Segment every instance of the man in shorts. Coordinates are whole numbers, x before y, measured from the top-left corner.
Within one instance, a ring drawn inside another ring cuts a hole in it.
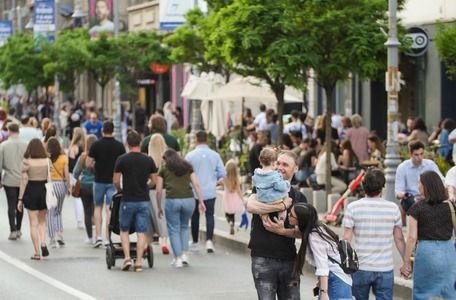
[[[150,204],[149,189],[155,185],[157,180],[157,169],[152,158],[140,152],[140,147],[141,137],[135,130],[127,134],[127,145],[130,153],[119,156],[116,162],[113,181],[117,191],[122,191],[119,218],[121,242],[125,258],[122,270],[127,271],[131,266],[129,231],[132,221],[135,221],[135,229],[137,233],[137,245],[136,250],[137,254],[135,262],[134,270],[138,272],[142,271],[141,260],[147,241],[146,233],[150,223]],[[122,188],[120,182],[121,174],[122,176]]]
[[[106,224],[108,224],[110,217],[109,207],[113,196],[115,192],[113,181],[114,166],[118,157],[125,153],[125,146],[120,142],[115,140],[113,136],[114,126],[110,120],[103,123],[102,132],[102,139],[95,142],[92,146],[86,159],[86,166],[94,166],[95,170],[95,176],[93,186],[94,208],[94,221],[96,229],[96,240],[94,244],[94,248],[98,248],[103,244],[101,232],[102,230],[102,212],[103,206],[106,202],[105,212],[106,210]],[[108,237],[107,230],[106,231],[106,237]]]

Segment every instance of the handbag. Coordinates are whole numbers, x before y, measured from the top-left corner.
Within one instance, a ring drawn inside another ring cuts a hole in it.
[[[76,198],[80,197],[80,177],[82,170],[83,159],[83,155],[81,155],[80,160],[78,174],[76,179],[77,179],[75,184],[74,184],[72,188],[71,195]]]
[[[444,202],[447,202],[450,207],[451,214],[452,218],[453,227],[456,232],[456,219],[454,203],[451,201],[447,200]]]
[[[54,190],[53,185],[51,178],[51,171],[49,162],[49,158],[47,161],[48,167],[48,176],[47,183],[45,183],[46,193],[46,205],[48,209],[51,209],[57,207],[57,205],[58,201]]]

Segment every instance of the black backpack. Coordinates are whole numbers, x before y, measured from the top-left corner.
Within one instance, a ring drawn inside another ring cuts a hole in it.
[[[358,257],[356,252],[351,246],[349,242],[345,240],[339,240],[338,246],[339,254],[340,252],[341,263],[339,263],[335,260],[329,256],[328,257],[332,262],[338,264],[346,274],[352,274],[356,272],[359,268],[359,262]]]

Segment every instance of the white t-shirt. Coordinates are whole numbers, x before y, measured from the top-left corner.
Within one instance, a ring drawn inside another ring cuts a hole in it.
[[[454,131],[451,131],[448,137],[448,140],[451,142],[452,139],[456,139],[456,129],[452,130]],[[453,143],[453,150],[452,152],[453,162],[456,158],[456,143]]]

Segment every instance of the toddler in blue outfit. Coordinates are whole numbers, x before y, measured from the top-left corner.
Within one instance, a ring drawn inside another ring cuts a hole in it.
[[[288,196],[288,192],[290,188],[290,183],[282,178],[282,174],[274,169],[274,165],[277,159],[277,154],[272,148],[264,148],[260,153],[259,160],[262,166],[262,169],[255,169],[252,179],[253,186],[256,187],[257,198],[259,202],[266,203],[275,204],[283,202],[284,198]],[[287,212],[286,210],[278,213],[279,219],[285,219]]]

